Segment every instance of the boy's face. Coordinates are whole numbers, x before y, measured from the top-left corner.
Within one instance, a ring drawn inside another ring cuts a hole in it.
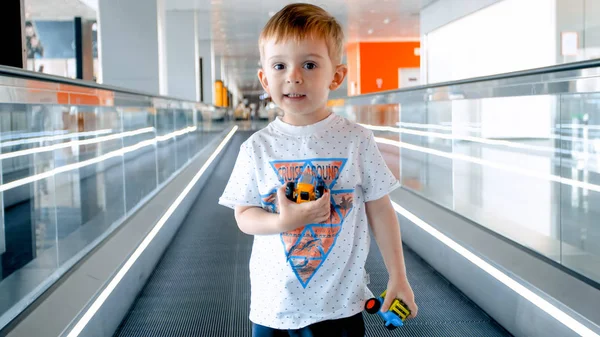
[[[285,122],[296,125],[308,125],[322,120],[329,114],[326,108],[329,92],[338,88],[346,75],[347,69],[345,65],[334,65],[329,55],[327,46],[324,40],[316,39],[306,39],[299,42],[291,41],[283,41],[275,44],[273,38],[264,44],[262,64],[263,68],[259,70],[258,75],[263,87],[269,94],[273,100],[285,113],[283,118]]]

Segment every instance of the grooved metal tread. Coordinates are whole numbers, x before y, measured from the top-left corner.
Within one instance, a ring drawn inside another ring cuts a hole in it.
[[[244,234],[237,228],[232,210],[216,205],[233,168],[239,147],[251,133],[239,132],[233,139],[230,147],[200,194],[184,222],[114,336],[217,336],[222,337],[251,336],[251,324],[248,318],[250,299],[250,289],[248,265],[252,244],[252,237]],[[386,329],[377,315],[363,314],[367,330],[367,336],[409,336],[480,337],[511,336],[507,332],[426,263],[406,245],[404,251],[409,280],[413,288],[419,308],[418,318],[407,321],[405,326],[391,332]],[[381,256],[373,240],[366,268],[370,275],[370,288],[377,294],[384,289],[387,283],[387,273]]]

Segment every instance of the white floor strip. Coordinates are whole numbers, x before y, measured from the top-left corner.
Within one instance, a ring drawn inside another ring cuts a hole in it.
[[[493,266],[477,256],[427,223],[396,203],[392,201],[393,206],[397,213],[398,213],[424,230],[483,270],[532,303],[579,335],[589,337],[599,337],[599,335],[558,308],[539,296]]]

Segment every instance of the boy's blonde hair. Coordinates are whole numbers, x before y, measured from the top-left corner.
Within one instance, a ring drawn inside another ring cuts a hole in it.
[[[341,63],[343,52],[344,37],[342,28],[335,18],[323,9],[315,5],[302,3],[288,5],[271,17],[263,29],[259,39],[259,44],[261,59],[263,59],[263,51],[265,42],[270,39],[275,39],[275,43],[288,40],[299,41],[307,38],[320,39],[325,40],[329,53],[329,55],[334,64],[334,66]]]

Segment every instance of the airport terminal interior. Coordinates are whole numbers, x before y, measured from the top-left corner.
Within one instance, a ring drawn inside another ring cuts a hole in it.
[[[307,174],[321,181],[331,201],[330,220],[286,232],[250,235],[240,229],[234,211],[220,200],[233,172],[242,172],[248,140],[279,122],[285,124],[286,108],[259,80],[262,61],[258,40],[267,22],[292,1],[262,0],[4,0],[0,5],[1,48],[0,64],[0,337],[99,336],[253,336],[250,306],[258,297],[251,297],[251,257],[265,252],[259,244],[277,242],[272,251],[287,257],[285,267],[301,303],[323,301],[313,289],[346,250],[338,238],[362,209],[362,192],[336,186],[347,159],[310,159],[299,150],[266,165],[269,175],[299,191]],[[373,148],[359,155],[382,160],[399,185],[388,194],[399,225],[407,278],[419,310],[415,318],[390,309],[398,324],[372,306],[389,285],[389,272],[372,227],[365,227],[368,249],[363,275],[355,275],[357,282],[364,282],[376,300],[365,299],[363,317],[367,336],[487,337],[492,336],[600,336],[600,0],[306,0],[330,13],[340,24],[344,36],[341,62],[347,71],[344,81],[328,94],[326,110],[371,135]],[[275,191],[256,195],[265,211],[278,213]],[[311,192],[291,193],[295,202],[323,194],[310,183]],[[292,256],[292,249],[310,244],[312,255]],[[290,73],[299,89],[304,72]],[[278,278],[280,270],[259,279]],[[354,143],[343,138],[338,144],[348,147]],[[282,309],[275,303],[264,311]],[[303,149],[320,147],[314,142]]]

